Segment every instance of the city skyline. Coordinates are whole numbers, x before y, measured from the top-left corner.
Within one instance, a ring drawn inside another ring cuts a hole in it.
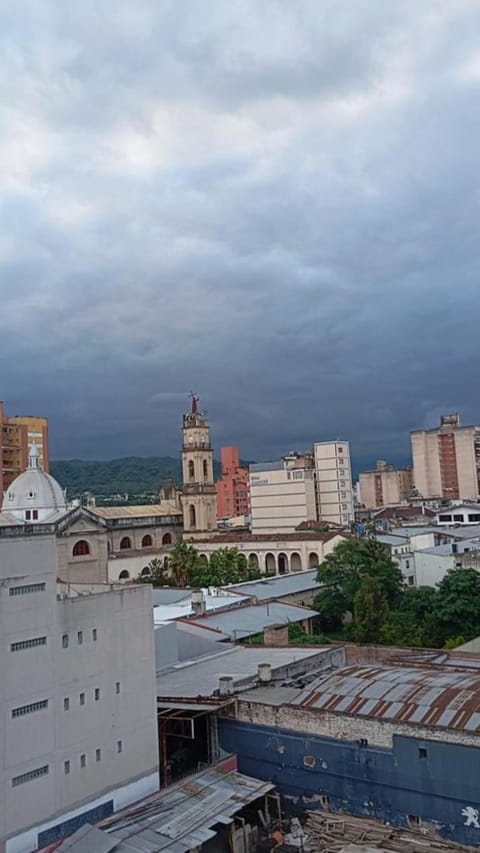
[[[395,4],[372,0],[320,4],[305,0],[294,6],[282,0],[228,4],[212,0],[207,16],[201,0],[105,2],[101,9],[46,3],[5,9],[0,33],[2,78],[2,238],[0,249],[2,396],[11,411],[37,412],[50,418],[52,458],[96,459],[178,454],[178,426],[189,388],[197,389],[208,412],[215,446],[238,444],[244,458],[262,461],[321,440],[349,439],[356,470],[373,464],[377,457],[402,465],[409,459],[409,430],[435,426],[442,412],[459,411],[465,424],[480,422],[480,405],[475,401],[480,262],[477,248],[480,61],[477,42],[480,8],[467,0]]]

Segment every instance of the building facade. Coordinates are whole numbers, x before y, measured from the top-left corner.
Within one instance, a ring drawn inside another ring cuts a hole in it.
[[[426,430],[416,430],[411,433],[411,440],[413,463],[413,477],[416,490],[424,499],[477,500],[480,492],[480,426],[461,426],[459,414],[441,416],[441,422],[438,428]]]
[[[217,495],[217,519],[223,519],[241,516],[248,516],[250,512],[249,489],[249,469],[240,465],[239,452],[238,447],[221,447],[221,477],[216,483]]]
[[[57,538],[38,525],[36,530],[14,529],[0,526],[0,670],[3,679],[0,694],[0,771],[2,799],[0,814],[0,849],[6,853],[25,853],[48,846],[86,822],[97,821],[159,788],[151,587],[140,584],[95,594],[68,594],[68,587],[57,584]]]
[[[198,398],[192,395],[192,402],[191,411],[183,416],[182,466],[183,482],[183,493],[182,498],[184,534],[186,538],[192,539],[209,531],[213,532],[216,528],[216,491],[213,468],[213,453],[210,442],[210,430],[208,422],[198,409]]]
[[[401,504],[409,499],[413,486],[413,473],[411,468],[396,469],[383,460],[377,462],[376,470],[363,472],[359,476],[360,502],[367,509],[373,509]]]
[[[28,465],[29,452],[32,444],[36,444],[39,452],[40,462],[44,472],[49,473],[48,421],[45,417],[23,416],[8,417],[5,412],[4,403],[0,400],[0,496],[17,476],[27,469]]]
[[[253,534],[276,533],[293,533],[299,524],[310,519],[316,519],[315,485],[313,465],[305,456],[290,455],[277,462],[256,464],[249,466],[249,483],[251,514],[251,529]]]
[[[331,522],[340,525],[350,525],[354,520],[354,509],[352,476],[349,441],[335,441],[333,442],[318,442],[314,444],[314,454],[317,514],[318,519],[327,523]]]

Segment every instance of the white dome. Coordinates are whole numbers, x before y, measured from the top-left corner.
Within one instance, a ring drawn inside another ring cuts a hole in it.
[[[39,465],[39,452],[37,447],[33,444],[29,457],[29,468],[15,479],[4,494],[2,510],[20,521],[27,522],[42,522],[62,511],[66,511],[66,505],[65,496],[60,485],[53,477],[42,470]]]

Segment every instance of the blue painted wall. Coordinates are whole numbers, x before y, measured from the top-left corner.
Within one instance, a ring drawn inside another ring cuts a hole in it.
[[[280,792],[297,808],[322,808],[320,795],[328,795],[332,811],[343,811],[356,815],[374,817],[397,826],[407,827],[409,815],[437,824],[439,832],[444,838],[471,845],[480,845],[480,749],[395,735],[392,749],[387,749],[272,728],[221,718],[219,728],[219,740],[223,749],[237,753],[240,772],[274,782]]]

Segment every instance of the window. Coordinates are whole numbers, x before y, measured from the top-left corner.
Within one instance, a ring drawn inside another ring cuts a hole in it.
[[[408,558],[405,562],[405,566],[407,570],[408,569],[410,568],[410,561]]]
[[[126,570],[122,570],[119,575],[119,580],[124,580],[129,579],[130,576],[128,571]]]
[[[344,465],[345,463],[343,458],[339,458],[338,461],[339,465]]]
[[[204,459],[203,462],[203,473],[204,479],[207,479],[208,477],[208,464],[206,459]]]
[[[85,705],[85,694],[86,693],[82,692],[79,697],[80,704],[81,706]]]
[[[450,522],[452,521],[452,517],[451,514],[443,514],[439,515],[439,521],[442,522]]]
[[[25,513],[25,519],[27,520],[31,520],[31,512],[30,510],[26,510]]]
[[[343,452],[343,447],[337,446],[337,450],[338,454],[342,454],[344,451]]]
[[[463,522],[463,515],[461,514],[454,514],[453,516],[453,520],[457,522]]]
[[[151,573],[150,567],[149,566],[145,566],[142,570],[141,572],[141,576],[145,577],[150,575]]]
[[[70,761],[68,760],[67,759],[64,763],[64,771],[65,775],[68,775],[70,772]]]
[[[102,749],[98,748],[96,750],[96,762],[100,762],[101,760],[101,750]]]
[[[195,506],[190,504],[189,509],[189,524],[191,529],[195,528],[196,526],[196,513]]]
[[[85,540],[80,540],[75,543],[72,552],[72,557],[81,556],[85,556],[90,554],[90,548],[89,543]]]
[[[62,647],[64,648],[68,648],[69,644],[69,639],[68,634],[64,634],[62,637]]]
[[[83,633],[82,631],[78,631],[77,634],[77,640],[79,645],[82,645],[83,643]]]
[[[292,478],[295,479],[303,479],[303,471],[301,470],[294,470],[292,473]]]
[[[151,547],[152,547],[153,543],[152,536],[147,534],[143,537],[142,542],[142,548]]]
[[[194,463],[191,459],[188,463],[188,476],[190,481],[194,481]]]
[[[408,577],[407,581],[409,586],[413,586],[414,584],[414,576],[408,576]]]
[[[116,683],[116,693],[117,695],[120,694],[120,683],[118,680]]]
[[[38,510],[34,509],[32,512],[32,519],[34,520],[38,520]]]
[[[92,630],[92,639],[94,642],[97,641],[97,630],[98,629],[94,628]]]
[[[64,700],[64,709],[65,711],[69,710],[70,706],[70,702],[69,697],[65,697]]]
[[[344,499],[346,498],[346,493],[347,492],[343,491],[341,493],[341,498]]]
[[[121,539],[120,544],[120,550],[124,550],[131,549],[131,546],[132,548],[130,537],[126,536]]]
[[[168,545],[172,544],[172,535],[168,532],[163,535],[162,540],[162,545]]]
[[[82,754],[80,757],[80,764],[81,768],[85,768],[86,766],[86,754]]]
[[[340,482],[340,486],[341,488],[345,487],[345,480],[341,480]]]
[[[47,643],[47,637],[39,637],[23,641],[17,642],[12,643],[10,647],[12,652],[28,649],[40,646],[45,646]]]
[[[118,754],[122,753],[123,749],[123,744],[121,740],[117,741],[117,752]]]
[[[342,503],[341,505],[341,509],[343,510],[347,510],[347,505],[346,503]]]
[[[18,586],[14,586],[9,588],[9,595],[12,596],[23,595],[38,592],[45,591],[46,587],[46,583],[38,583],[34,584],[29,584]]]
[[[424,747],[419,747],[418,750],[418,757],[423,760],[427,758],[427,749]]]
[[[12,788],[17,786],[33,780],[49,773],[49,765],[44,765],[44,766],[37,768],[34,770],[27,772],[16,777],[12,778]]]
[[[22,706],[12,709],[11,714],[12,718],[16,718],[44,709],[48,707],[48,699]]]
[[[95,701],[99,701],[100,697],[100,690],[99,688],[95,688],[94,695],[95,697]]]

